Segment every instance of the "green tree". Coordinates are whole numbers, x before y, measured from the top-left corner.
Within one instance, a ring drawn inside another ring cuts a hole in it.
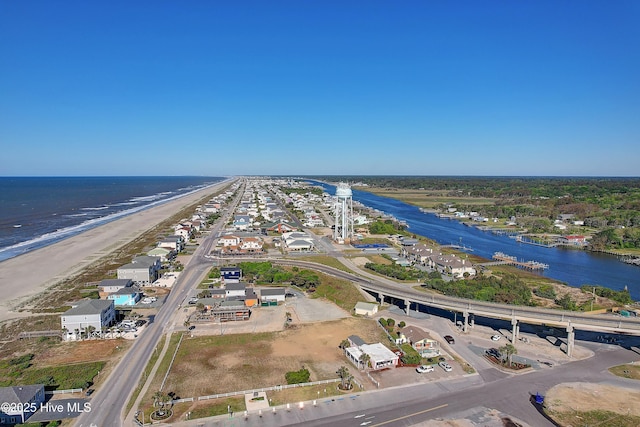
[[[347,390],[351,389],[351,382],[353,378],[349,371],[345,366],[341,366],[337,372],[336,372],[339,377],[341,380],[340,388],[343,390]]]
[[[511,365],[512,367],[512,355],[517,354],[517,350],[516,347],[509,343],[499,348],[500,353],[504,355],[507,359],[510,367]]]
[[[362,369],[366,369],[365,370],[370,367],[370,355],[366,353],[362,353],[359,359],[359,365],[362,365]]]

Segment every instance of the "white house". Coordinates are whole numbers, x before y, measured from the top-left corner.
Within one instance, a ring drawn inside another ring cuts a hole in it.
[[[240,244],[241,238],[237,236],[231,235],[227,235],[220,237],[218,240],[218,244],[224,247],[231,246],[237,246]]]
[[[269,288],[267,289],[260,289],[260,297],[262,302],[276,301],[277,302],[284,302],[286,293],[284,288]]]
[[[362,366],[362,358],[363,354],[367,354],[369,357],[369,364],[368,368],[372,370],[378,370],[397,366],[399,360],[399,356],[390,350],[381,343],[376,343],[374,344],[364,344],[357,347],[350,347],[345,350],[348,359],[358,368],[367,368],[366,366]]]
[[[261,239],[253,237],[247,237],[243,239],[240,245],[241,250],[247,250],[245,251],[252,252],[261,251],[263,247],[263,243],[262,243]]]
[[[246,287],[244,283],[225,283],[225,295],[227,298],[240,297],[244,297],[246,294]]]
[[[61,315],[61,323],[62,329],[67,329],[67,335],[64,339],[77,339],[78,337],[75,331],[81,332],[85,331],[89,327],[93,327],[96,331],[100,331],[104,327],[110,326],[115,320],[115,315],[114,302],[111,300],[98,300],[93,299],[89,300],[83,300]]]

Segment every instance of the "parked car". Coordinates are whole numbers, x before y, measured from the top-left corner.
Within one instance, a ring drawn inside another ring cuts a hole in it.
[[[446,362],[439,362],[439,366],[444,370],[447,372],[451,372],[452,371],[452,367]]]
[[[491,340],[495,341],[499,341],[501,337],[502,336],[495,334],[497,335],[493,335],[491,338]]]
[[[191,331],[195,329],[195,327],[196,326],[192,325],[188,327],[188,330]]]
[[[500,358],[501,357],[501,353],[495,348],[491,348],[487,350],[486,349],[486,354],[490,356],[492,356],[496,358]]]
[[[452,336],[448,335],[446,335],[445,337],[444,335],[444,339],[448,342],[446,343],[452,344],[456,343],[455,342],[454,338]]]
[[[422,365],[418,367],[417,366],[416,371],[419,373],[425,373],[432,372],[434,371],[434,367],[430,365]]]

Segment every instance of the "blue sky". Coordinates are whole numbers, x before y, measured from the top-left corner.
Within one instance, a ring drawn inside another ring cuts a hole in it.
[[[433,1],[262,1],[250,2],[194,1],[0,1],[0,175],[255,175],[259,174],[566,175],[640,176],[640,4],[636,1]]]

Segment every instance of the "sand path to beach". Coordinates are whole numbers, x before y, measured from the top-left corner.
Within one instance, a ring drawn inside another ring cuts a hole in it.
[[[19,306],[41,292],[63,279],[80,271],[95,261],[107,255],[178,212],[210,194],[229,184],[229,181],[223,181],[193,193],[152,208],[119,219],[46,247],[0,262],[0,290],[2,297],[0,301],[0,322],[17,317],[23,317],[30,313],[16,311]]]

